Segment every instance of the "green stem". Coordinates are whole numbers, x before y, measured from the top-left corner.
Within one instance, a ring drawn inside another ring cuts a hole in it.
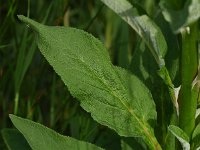
[[[181,79],[182,83],[180,92],[179,107],[180,108],[179,125],[187,134],[190,138],[195,125],[195,115],[197,104],[197,100],[192,89],[192,83],[197,73],[198,67],[198,54],[196,42],[197,42],[197,39],[198,27],[196,22],[195,24],[191,25],[189,29],[182,32],[182,44],[181,73]]]

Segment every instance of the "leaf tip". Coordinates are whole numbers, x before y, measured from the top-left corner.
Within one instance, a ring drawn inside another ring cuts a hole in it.
[[[28,25],[29,26],[30,24],[30,27],[36,31],[40,30],[39,29],[39,27],[41,24],[23,15],[17,15],[18,19],[22,22]]]
[[[23,15],[17,15],[18,18],[21,22],[29,24],[33,24],[31,22],[33,21],[29,18]]]
[[[10,118],[12,122],[13,118],[17,117],[16,116],[12,114],[9,114],[9,118]]]
[[[18,19],[23,22],[23,21],[26,17],[23,15],[17,15]]]
[[[13,114],[9,114],[9,117],[12,123],[15,124],[15,122],[19,117]]]
[[[9,118],[12,118],[14,115],[13,114],[9,114]]]

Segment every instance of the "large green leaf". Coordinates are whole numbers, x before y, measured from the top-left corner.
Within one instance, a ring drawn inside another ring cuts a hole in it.
[[[149,125],[156,119],[155,105],[150,92],[139,79],[128,72],[122,69],[114,67],[111,62],[107,51],[104,47],[101,42],[86,32],[77,29],[66,27],[51,27],[45,26],[23,16],[19,16],[20,20],[28,24],[35,31],[37,38],[38,46],[42,53],[55,70],[61,77],[64,82],[73,96],[80,100],[82,106],[86,111],[90,112],[93,118],[100,123],[114,129],[119,135],[128,137],[141,136],[152,149],[160,145],[159,144],[154,136],[153,128]]]
[[[26,140],[23,136],[18,130],[14,129],[6,129],[8,128],[4,129],[1,131],[2,135],[3,138],[5,143],[6,143],[8,149],[11,150],[31,150],[31,149]]]
[[[179,33],[183,28],[194,22],[198,20],[200,16],[200,0],[187,0],[187,1],[183,9],[181,10],[174,10],[168,7],[168,6],[165,1],[162,1],[160,4],[160,5],[163,10],[162,12],[165,18],[170,24],[172,28],[175,33]]]
[[[145,42],[149,48],[157,63],[160,67],[164,66],[164,57],[166,53],[167,49],[167,45],[163,35],[161,31],[157,25],[146,15],[139,16],[136,8],[135,8],[126,0],[100,0],[104,3],[109,7],[116,13],[134,29],[140,36]]]
[[[178,139],[181,144],[183,148],[183,150],[190,150],[189,138],[185,132],[181,129],[178,127],[174,125],[170,125],[168,128],[171,133]]]
[[[98,150],[102,150],[102,148],[101,148],[89,143],[81,141],[79,141],[73,138],[61,135],[50,129],[38,123],[36,123],[27,119],[25,119],[12,115],[10,115],[11,120],[17,129],[22,133],[33,150],[64,150],[68,149],[75,150],[94,150],[94,149]]]

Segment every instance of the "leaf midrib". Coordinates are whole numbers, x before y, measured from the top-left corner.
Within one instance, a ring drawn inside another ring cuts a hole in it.
[[[87,63],[86,65],[86,62],[81,59],[75,57],[71,57],[68,53],[67,55],[68,57],[77,61],[85,66],[96,78],[98,80],[106,87],[111,95],[120,101],[120,103],[125,107],[125,111],[127,109],[130,114],[136,119],[138,123],[138,124],[142,127],[137,129],[140,130],[141,133],[145,133],[146,137],[148,137],[151,142],[155,145],[155,140],[152,136],[152,135],[148,130],[148,129],[142,121],[140,121],[140,120],[134,112],[134,110],[128,107],[124,101],[123,103],[123,101],[120,97],[116,92],[112,92],[116,90],[114,90],[105,82],[100,78],[99,77],[97,73],[92,69],[90,67],[89,68]],[[124,86],[123,85],[123,84],[120,85],[124,88],[122,89],[125,90]],[[143,130],[140,129],[142,128]]]

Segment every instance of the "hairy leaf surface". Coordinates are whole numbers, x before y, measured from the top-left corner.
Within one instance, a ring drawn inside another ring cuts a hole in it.
[[[11,120],[17,129],[22,133],[33,150],[64,150],[68,149],[75,150],[99,150],[103,150],[103,149],[92,144],[85,142],[77,140],[73,138],[61,135],[50,129],[38,123],[36,123],[27,119],[25,119],[12,115],[10,115]]]
[[[164,66],[164,57],[166,53],[167,49],[167,45],[163,35],[161,31],[157,25],[146,15],[139,16],[136,8],[135,8],[126,0],[100,0],[104,3],[116,13],[134,29],[140,36],[145,42],[150,50],[155,59],[157,63],[160,67]]]
[[[93,118],[100,123],[114,129],[119,135],[128,137],[141,136],[151,148],[159,147],[152,128],[150,124],[156,119],[155,105],[150,92],[139,79],[125,70],[113,66],[111,62],[107,51],[99,40],[87,33],[78,29],[62,27],[50,27],[42,25],[23,16],[18,16],[23,22],[28,23],[35,32],[38,40],[38,46],[42,53],[55,70],[61,77],[64,82],[73,96],[80,100],[82,106],[86,111],[90,112]]]

